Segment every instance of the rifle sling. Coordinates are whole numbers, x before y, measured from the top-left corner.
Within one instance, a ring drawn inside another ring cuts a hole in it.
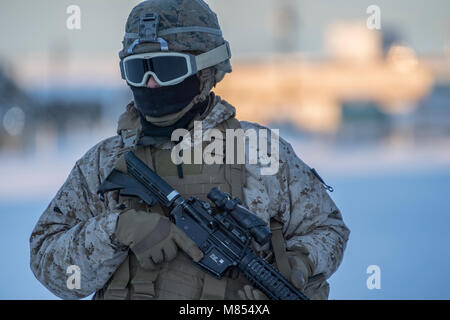
[[[270,228],[272,232],[272,240],[271,238],[272,247],[275,257],[276,264],[279,271],[286,279],[290,280],[291,269],[286,251],[285,243],[282,231],[282,224],[274,219],[270,219]]]

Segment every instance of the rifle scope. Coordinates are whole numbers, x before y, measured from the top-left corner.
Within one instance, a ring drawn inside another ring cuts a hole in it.
[[[270,241],[271,233],[265,222],[250,211],[241,205],[241,202],[238,198],[232,199],[230,195],[217,189],[219,188],[213,187],[207,196],[219,209],[228,213],[238,222],[240,226],[248,230],[258,244],[263,245]]]

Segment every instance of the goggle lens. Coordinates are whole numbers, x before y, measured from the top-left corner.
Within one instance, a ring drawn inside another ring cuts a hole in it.
[[[139,83],[142,81],[145,74],[148,70],[147,64],[145,60],[143,59],[133,59],[129,60],[125,63],[126,67],[126,76],[128,81],[134,83]]]
[[[181,77],[187,74],[188,72],[187,62],[185,58],[181,57],[171,56],[165,57],[155,57],[150,60],[152,60],[153,72],[156,74],[160,81],[165,82],[173,80]]]
[[[142,58],[130,59],[125,62],[126,76],[128,81],[135,84],[142,83],[146,73],[150,71],[154,72],[157,78],[162,82],[168,82],[182,77],[188,74],[188,67],[186,58],[178,56],[160,56],[146,59]]]

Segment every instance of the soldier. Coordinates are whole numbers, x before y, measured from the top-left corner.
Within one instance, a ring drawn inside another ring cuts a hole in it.
[[[235,117],[235,108],[210,91],[231,70],[229,45],[223,38],[216,15],[203,0],[149,0],[141,3],[133,9],[127,21],[123,49],[120,53],[122,75],[133,92],[134,100],[119,119],[117,135],[101,142],[88,151],[75,165],[68,178],[39,220],[30,238],[31,252],[31,268],[37,279],[56,295],[64,299],[84,298],[95,292],[94,299],[265,299],[264,294],[250,285],[249,281],[240,274],[234,274],[219,280],[204,272],[190,260],[199,261],[204,254],[187,235],[171,223],[160,206],[149,207],[135,198],[122,196],[116,191],[108,193],[101,200],[97,195],[98,188],[113,169],[124,170],[123,154],[132,149],[135,154],[184,196],[196,196],[203,199],[213,186],[244,200],[244,205],[270,225],[273,234],[271,244],[259,247],[254,244],[257,253],[271,263],[297,287],[312,299],[327,299],[329,291],[327,280],[336,270],[342,260],[349,234],[340,212],[328,195],[319,177],[296,156],[291,146],[280,137],[278,173],[271,175],[261,175],[261,164],[185,164],[176,166],[171,160],[171,150],[175,143],[170,140],[174,130],[181,128],[192,130],[194,121],[202,121],[203,129],[215,128],[223,132],[227,129],[257,129],[264,128],[254,123],[238,121]],[[80,267],[81,288],[68,289],[66,269],[73,264]]]

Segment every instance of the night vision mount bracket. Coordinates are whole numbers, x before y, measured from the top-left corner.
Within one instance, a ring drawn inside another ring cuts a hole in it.
[[[128,54],[133,54],[133,50],[138,44],[147,43],[160,43],[161,47],[161,51],[168,51],[168,43],[163,39],[158,36],[158,30],[160,19],[158,13],[147,13],[142,16],[140,20],[138,38],[131,45],[128,50]]]

